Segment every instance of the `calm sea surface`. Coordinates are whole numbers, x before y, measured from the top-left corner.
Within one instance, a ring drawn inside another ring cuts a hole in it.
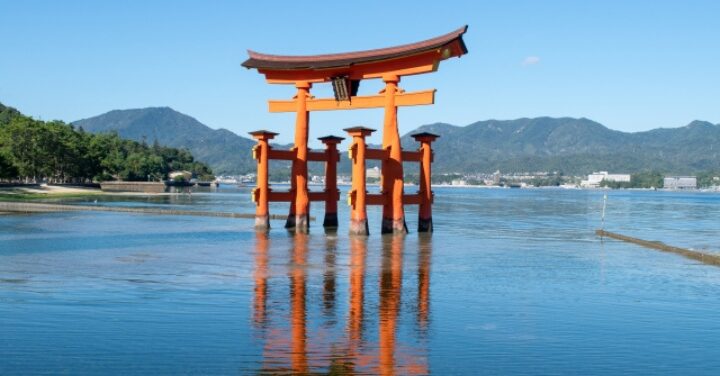
[[[380,236],[379,208],[369,208],[371,236],[366,240],[347,237],[348,211],[342,202],[338,233],[326,235],[322,228],[322,204],[314,204],[310,235],[290,235],[277,220],[268,235],[254,233],[251,220],[96,213],[0,215],[0,375],[56,374],[294,374],[573,374],[638,374],[717,375],[720,371],[720,269],[677,256],[611,240],[602,242],[592,232],[599,227],[603,192],[547,189],[436,189],[433,236],[417,235],[416,208],[406,208],[410,233],[405,237]],[[720,194],[631,191],[610,191],[608,197],[605,229],[623,234],[709,252],[720,252]],[[111,205],[253,212],[249,189],[230,188],[188,196],[112,197],[77,201],[90,205]],[[271,206],[273,214],[287,213],[286,205]]]

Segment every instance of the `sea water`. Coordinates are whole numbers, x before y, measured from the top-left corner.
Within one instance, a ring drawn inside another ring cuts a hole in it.
[[[371,235],[366,239],[347,236],[348,210],[342,201],[338,232],[322,231],[322,203],[312,203],[311,231],[305,236],[286,232],[283,221],[272,221],[270,233],[255,233],[252,220],[182,216],[159,216],[118,213],[80,212],[0,216],[0,375],[54,374],[439,374],[671,374],[716,375],[720,366],[720,269],[675,255],[597,237],[604,195],[608,194],[604,227],[609,231],[711,253],[720,252],[720,194],[689,192],[447,188],[435,190],[434,234],[417,234],[417,208],[405,208],[410,232],[406,237],[380,236],[380,208],[368,208]],[[218,191],[168,196],[112,196],[75,199],[76,204],[254,212],[248,188],[222,188]],[[287,204],[271,204],[272,214],[286,214]]]

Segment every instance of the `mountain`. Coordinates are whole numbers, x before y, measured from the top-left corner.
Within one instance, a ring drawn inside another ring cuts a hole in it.
[[[212,129],[193,118],[167,107],[155,107],[142,109],[114,110],[101,115],[73,122],[74,125],[92,133],[117,132],[120,137],[151,143],[157,141],[160,145],[181,148],[187,148],[197,160],[204,162],[210,165],[216,174],[236,174],[254,171],[256,166],[255,162],[251,157],[250,150],[256,143],[252,140],[239,136],[232,132],[225,129]]]
[[[667,129],[661,128],[643,132],[630,133],[612,130],[594,121],[583,118],[560,118],[541,117],[510,120],[485,120],[462,126],[440,123],[424,125],[402,137],[402,144],[406,150],[414,150],[418,145],[409,135],[420,132],[432,132],[441,136],[433,145],[435,152],[434,172],[492,172],[499,169],[504,172],[560,171],[580,175],[599,170],[629,173],[652,170],[668,173],[687,174],[703,171],[720,170],[720,125],[696,120],[684,127]],[[188,148],[197,159],[209,164],[217,174],[238,174],[255,171],[255,163],[250,156],[254,141],[223,129],[213,130],[195,119],[166,107],[111,111],[91,118],[72,123],[94,133],[116,131],[122,137],[150,143],[156,140],[162,145]],[[348,173],[350,168],[345,153],[341,153],[340,172]],[[287,162],[274,162],[272,170],[287,169]],[[312,168],[313,173],[321,173],[322,166],[313,163]]]
[[[433,145],[435,152],[434,170],[438,172],[490,172],[498,169],[505,172],[538,171],[562,171],[569,174],[585,174],[594,170],[609,170],[619,172],[633,172],[653,170],[681,174],[720,169],[720,125],[696,120],[684,127],[668,129],[656,129],[644,132],[630,133],[611,130],[598,123],[588,119],[540,117],[501,121],[497,120],[480,121],[463,127],[442,123],[425,125],[403,136],[402,143],[407,150],[409,145],[417,144],[409,135],[419,132],[429,132],[442,135]]]

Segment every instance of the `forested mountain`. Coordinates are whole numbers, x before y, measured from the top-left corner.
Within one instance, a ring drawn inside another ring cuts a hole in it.
[[[256,165],[249,152],[256,142],[247,138],[241,137],[225,129],[212,129],[193,118],[167,107],[122,110],[114,110],[98,116],[73,122],[73,124],[93,133],[101,133],[115,131],[124,138],[151,143],[155,141],[164,146],[180,148],[187,148],[195,158],[210,165],[216,174],[236,174],[254,171]]]
[[[162,180],[167,178],[169,172],[176,170],[189,170],[198,178],[212,179],[212,172],[205,164],[195,161],[193,157],[187,150],[161,146],[157,144],[150,146],[145,143],[122,139],[116,133],[96,134],[87,133],[61,121],[40,121],[24,115],[12,108],[0,104],[0,180],[14,182],[19,181],[36,182],[45,180],[54,183],[81,183],[117,179],[134,181]]]
[[[567,174],[586,174],[595,170],[607,170],[629,173],[654,170],[670,173],[683,174],[720,169],[720,126],[697,120],[684,127],[632,133],[611,130],[596,122],[583,118],[557,118],[541,117],[501,121],[497,120],[480,121],[463,127],[441,123],[425,125],[403,136],[402,143],[406,150],[414,150],[418,145],[409,135],[424,131],[436,133],[441,136],[435,143],[435,160],[433,168],[435,172],[489,172],[561,171]],[[150,143],[156,140],[162,145],[188,148],[196,158],[209,164],[216,173],[227,174],[249,173],[255,171],[255,163],[251,158],[252,140],[223,129],[214,130],[188,116],[166,107],[129,110],[118,110],[73,123],[91,132],[117,131],[120,136]],[[340,172],[349,170],[345,153],[341,153]]]
[[[415,143],[409,134],[426,131],[442,135],[434,144],[435,152],[434,170],[449,172],[490,172],[498,169],[504,172],[543,171],[561,171],[567,174],[583,174],[598,170],[608,170],[628,173],[652,170],[681,174],[720,169],[720,125],[699,121],[695,121],[684,127],[668,129],[656,129],[644,132],[628,133],[611,130],[596,122],[587,119],[542,117],[503,121],[491,120],[478,122],[462,127],[441,123],[425,125],[404,136],[402,142],[406,146]]]

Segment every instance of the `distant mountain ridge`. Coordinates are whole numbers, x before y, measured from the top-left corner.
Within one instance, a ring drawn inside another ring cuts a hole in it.
[[[255,142],[247,138],[241,137],[226,129],[212,129],[189,116],[176,111],[168,107],[152,107],[140,109],[114,110],[101,115],[73,122],[74,126],[79,126],[92,133],[117,132],[121,137],[151,143],[156,140],[160,145],[189,149],[196,159],[205,162],[211,166],[216,174],[235,174],[255,170],[255,162],[251,157],[250,151]]]
[[[436,158],[433,167],[435,171],[458,172],[482,171],[486,172],[495,170],[519,172],[526,171],[561,171],[574,174],[585,174],[594,170],[609,170],[628,173],[651,170],[682,174],[700,171],[720,170],[720,125],[702,121],[694,121],[684,127],[668,129],[660,128],[644,132],[628,133],[609,129],[598,123],[588,119],[539,117],[500,121],[496,120],[481,121],[462,127],[441,123],[425,125],[404,136],[401,143],[407,147],[414,142],[409,135],[418,132],[429,132],[442,135],[434,144]]]
[[[504,172],[549,171],[562,171],[567,174],[585,174],[594,170],[607,170],[629,173],[650,170],[681,174],[687,174],[699,171],[720,170],[720,125],[702,121],[694,121],[684,127],[667,129],[660,128],[644,132],[630,133],[613,130],[589,119],[540,117],[509,120],[486,120],[463,126],[440,123],[424,125],[402,136],[402,144],[405,150],[414,150],[417,144],[409,135],[419,132],[431,132],[442,136],[434,143],[435,157],[434,172],[491,172],[499,169]],[[255,171],[255,163],[250,156],[254,141],[224,129],[213,130],[193,118],[165,106],[140,109],[116,110],[94,117],[72,122],[90,132],[116,132],[123,137],[150,143],[156,140],[162,145],[188,148],[198,160],[209,163],[217,174],[239,174]],[[345,154],[341,152],[343,160],[340,167],[341,171],[348,169]]]

